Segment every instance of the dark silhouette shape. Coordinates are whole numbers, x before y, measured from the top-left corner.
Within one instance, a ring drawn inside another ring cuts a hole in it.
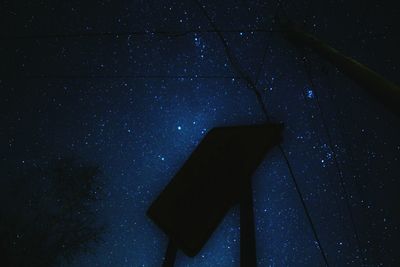
[[[288,20],[281,20],[280,23],[283,31],[287,39],[294,44],[302,48],[304,47],[308,47],[330,62],[355,82],[373,97],[380,102],[389,110],[399,117],[400,117],[400,87],[364,65],[349,57],[342,54],[332,47],[310,34],[301,29],[299,26]]]
[[[240,258],[241,267],[253,267],[257,266],[256,249],[256,245],[254,216],[252,187],[252,183],[251,179],[243,179],[243,183],[240,202],[240,252],[241,260]]]
[[[269,123],[260,125],[214,128],[208,133],[175,176],[151,205],[147,214],[166,234],[177,248],[182,250],[186,255],[193,257],[198,253],[210,237],[230,208],[236,204],[241,204],[241,251],[242,263],[246,266],[256,266],[254,223],[252,201],[251,176],[261,162],[266,152],[274,146],[280,143],[283,125]],[[171,246],[167,251],[166,260],[170,265],[163,266],[172,266],[174,261],[167,258],[176,256],[171,253],[175,250]]]
[[[169,267],[174,266],[174,264],[176,257],[177,251],[178,249],[174,242],[170,239],[168,244],[167,251],[166,250],[164,261],[162,266],[165,267]]]
[[[104,230],[104,226],[96,215],[94,210],[101,194],[99,170],[97,166],[69,159],[56,160],[52,167],[41,168],[37,167],[13,171],[13,174],[3,175],[0,190],[0,239],[1,267],[46,267],[55,266],[65,260],[70,261],[78,254],[91,251],[93,243],[99,241]]]

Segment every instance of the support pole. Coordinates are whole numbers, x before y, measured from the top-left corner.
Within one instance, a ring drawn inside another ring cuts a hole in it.
[[[353,59],[342,54],[322,41],[310,34],[300,29],[293,24],[288,22],[280,22],[288,40],[298,46],[306,47],[310,48],[321,56],[329,61],[340,70],[359,85],[366,91],[385,106],[389,110],[400,117],[400,87],[393,83],[387,80],[379,74]]]
[[[256,249],[255,228],[254,220],[253,201],[252,182],[250,178],[248,179],[244,179],[243,190],[241,199],[240,204],[240,267],[257,267]]]
[[[168,245],[165,255],[164,261],[162,267],[173,267],[175,262],[177,252],[177,248],[173,241],[170,238]]]

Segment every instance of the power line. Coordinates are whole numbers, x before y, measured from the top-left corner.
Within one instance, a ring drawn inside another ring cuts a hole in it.
[[[332,154],[332,158],[336,169],[338,174],[339,182],[341,188],[345,197],[346,207],[349,213],[352,226],[358,249],[361,253],[362,249],[361,248],[361,243],[358,232],[350,202],[350,198],[345,185],[343,172],[338,161],[331,134],[328,127],[319,99],[318,94],[315,92],[314,94],[322,123],[323,128],[325,132],[327,139],[329,148]],[[303,57],[303,60],[307,78],[311,87],[315,89],[316,87],[312,77],[310,64],[306,57]]]
[[[190,34],[205,33],[216,33],[220,32],[227,33],[251,33],[249,34],[258,33],[280,33],[284,31],[280,30],[266,29],[257,28],[252,29],[234,30],[228,30],[230,29],[220,31],[207,29],[205,30],[198,29],[182,30],[166,30],[144,31],[119,31],[113,32],[109,31],[99,32],[88,32],[68,33],[40,34],[18,35],[8,35],[0,36],[0,40],[5,41],[17,40],[38,39],[57,39],[82,38],[105,37],[114,37],[118,38],[124,36],[153,36],[158,35],[170,37],[180,37],[185,36]]]
[[[230,75],[104,75],[90,74],[68,75],[54,75],[44,74],[42,75],[32,75],[14,76],[2,78],[4,80],[10,80],[33,79],[162,79],[174,79],[183,80],[204,79],[220,79],[235,80],[239,80],[243,78]]]
[[[224,50],[230,63],[234,73],[236,72],[238,76],[243,78],[246,82],[247,85],[249,89],[255,93],[257,100],[261,107],[264,114],[269,121],[269,116],[261,95],[253,81],[251,80],[250,76],[245,73],[241,68],[236,59],[231,52],[229,47],[224,37],[223,36],[221,31],[218,31],[218,29],[213,21],[206,11],[204,7],[196,0],[194,0],[201,9],[202,12],[209,22],[221,41],[224,47]]]
[[[218,35],[223,45],[229,61],[236,72],[247,82],[247,87],[255,93],[258,102],[261,106],[267,121],[271,121],[270,120],[267,109],[260,93],[257,89],[256,85],[251,79],[241,68],[236,59],[232,54],[221,32],[219,32],[215,24],[204,8],[198,0],[194,0],[200,8],[207,19]],[[279,144],[279,149],[283,156],[288,168],[291,177],[294,183],[297,192],[301,201],[302,206],[304,210],[308,221],[310,225],[315,239],[324,261],[327,267],[329,264],[326,255],[322,246],[315,227],[301,191],[298,184],[292,168],[288,158],[282,146]]]
[[[359,179],[354,179],[355,184],[358,195],[361,199],[361,206],[365,205],[363,201],[368,202],[368,198],[365,194],[365,191],[359,182]],[[352,145],[351,145],[347,142],[344,141],[346,139],[343,139],[344,147],[350,159],[354,159],[355,158],[355,154],[353,152]],[[336,109],[335,110],[336,116],[339,120],[339,124],[343,124],[343,114]],[[332,90],[332,86],[330,86],[328,92],[330,99],[331,102],[334,102],[334,98]],[[371,236],[371,242],[373,243],[377,243],[377,241],[376,237]],[[371,214],[369,209],[366,209],[366,214],[368,217],[372,217],[372,214]],[[368,249],[364,247],[362,251],[362,255],[366,255]],[[344,134],[343,128],[339,128],[342,138],[344,138],[344,137],[345,133]],[[365,266],[368,262],[368,257],[363,257]],[[382,255],[377,255],[378,261],[382,261]],[[359,174],[358,170],[352,168],[352,165],[349,166],[357,174]]]
[[[346,206],[350,215],[350,219],[356,240],[358,249],[361,253],[361,244],[353,213],[350,204],[348,193],[345,187],[343,172],[340,167],[339,163],[337,159],[336,152],[333,147],[333,143],[332,138],[325,119],[318,95],[316,92],[315,96],[323,127],[327,137],[328,141],[328,145],[332,154],[334,164],[336,168],[338,173],[339,181],[340,185],[345,196]],[[304,65],[307,77],[311,86],[315,89],[315,85],[312,78],[311,71],[309,64],[306,57],[302,57],[304,58]],[[285,8],[283,8],[283,14],[287,16]]]

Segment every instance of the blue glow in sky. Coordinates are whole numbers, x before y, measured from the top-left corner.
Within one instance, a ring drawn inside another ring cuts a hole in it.
[[[216,34],[206,30],[212,29],[201,11],[192,2],[167,1],[101,1],[96,5],[82,1],[67,1],[60,6],[48,1],[16,3],[4,17],[3,32],[8,32],[12,24],[16,35],[97,32],[122,32],[117,35],[65,38],[23,39],[5,43],[1,52],[9,63],[0,82],[2,114],[6,144],[1,153],[2,164],[40,164],[44,157],[75,154],[100,164],[108,182],[104,201],[97,214],[109,222],[108,230],[93,254],[81,255],[73,261],[72,267],[102,266],[160,266],[168,239],[146,216],[146,209],[182,165],[206,133],[214,127],[262,123],[265,119],[254,95],[235,73]],[[304,72],[303,55],[279,34],[245,30],[261,28],[275,29],[274,14],[276,1],[267,2],[261,7],[258,1],[202,1],[220,29],[228,30],[224,36],[245,72],[254,80],[259,72],[259,88],[272,120],[285,123],[283,147],[287,153],[329,259],[331,266],[376,266],[399,266],[400,262],[394,249],[397,239],[399,220],[393,204],[397,198],[400,152],[400,130],[398,120],[331,66],[327,66],[327,74],[319,70],[319,59],[312,65],[315,84],[312,89]],[[322,260],[284,160],[277,149],[267,155],[254,176],[254,197],[258,260],[259,266],[321,266]],[[364,3],[362,9],[353,1],[292,2],[285,12],[305,25],[307,29],[333,43],[342,45],[348,54],[375,64],[374,68],[386,77],[398,82],[398,63],[392,58],[397,49],[381,49],[384,42],[374,36],[385,31],[387,43],[396,43],[394,25],[398,18],[394,4]],[[176,266],[237,266],[239,261],[239,211],[234,207],[198,256],[192,259],[179,252]],[[362,249],[358,250],[332,153],[336,154],[349,193],[359,229]],[[329,147],[320,111],[313,100],[317,93],[334,143],[333,149]],[[150,34],[152,30],[173,30],[189,32],[183,35]],[[145,35],[121,34],[128,31],[148,31]],[[375,11],[383,15],[376,19]]]

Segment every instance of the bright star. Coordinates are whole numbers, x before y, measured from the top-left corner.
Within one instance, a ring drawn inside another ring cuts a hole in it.
[[[311,99],[314,98],[314,93],[312,89],[308,89],[307,92],[306,96],[307,94],[307,98]]]

